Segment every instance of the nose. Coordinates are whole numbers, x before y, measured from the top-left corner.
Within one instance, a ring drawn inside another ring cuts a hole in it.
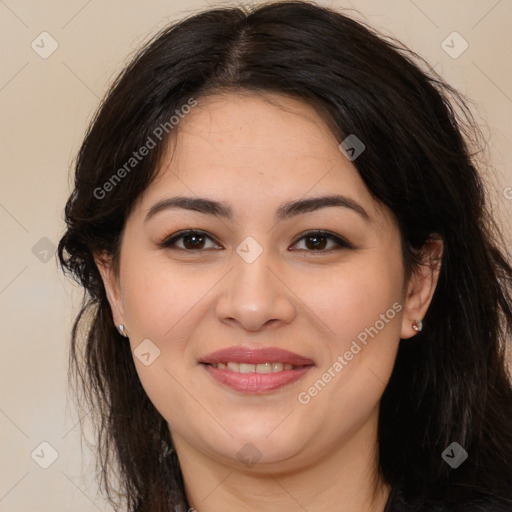
[[[264,250],[257,259],[249,263],[237,254],[234,254],[234,269],[228,273],[222,284],[221,294],[216,306],[217,317],[221,322],[229,324],[236,324],[249,331],[258,331],[268,324],[276,327],[280,324],[289,324],[297,314],[293,299],[294,295],[285,281],[284,276],[280,275],[279,266],[268,250]]]

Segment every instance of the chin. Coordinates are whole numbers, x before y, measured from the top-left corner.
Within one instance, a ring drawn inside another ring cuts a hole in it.
[[[284,470],[288,466],[297,468],[297,459],[300,458],[307,443],[292,439],[284,432],[282,436],[275,434],[268,435],[269,431],[267,427],[259,433],[252,431],[251,436],[244,432],[232,432],[234,438],[227,443],[223,443],[222,447],[217,444],[211,448],[219,454],[223,458],[233,462],[238,469],[241,464],[249,469],[258,470],[271,469],[271,467],[282,466]]]

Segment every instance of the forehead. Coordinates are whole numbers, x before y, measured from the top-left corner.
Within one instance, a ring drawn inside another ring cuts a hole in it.
[[[338,149],[339,142],[326,123],[313,107],[302,101],[277,94],[239,94],[232,93],[201,97],[196,107],[183,117],[170,138],[167,149],[155,179],[144,193],[141,208],[147,210],[153,202],[165,196],[182,194],[208,196],[236,204],[256,202],[263,207],[262,198],[267,204],[313,195],[341,193],[366,204],[365,208],[375,210],[378,206],[369,193],[356,168]]]
[[[291,164],[298,172],[305,167],[327,167],[340,159],[336,138],[312,107],[301,101],[277,94],[245,93],[232,93],[201,97],[196,105],[180,122],[169,138],[167,151],[162,161],[157,178],[166,172],[168,167],[172,166],[174,173],[178,175],[186,171],[188,175],[195,168],[205,168],[205,163],[212,173],[215,168],[255,170],[260,174],[283,174]]]

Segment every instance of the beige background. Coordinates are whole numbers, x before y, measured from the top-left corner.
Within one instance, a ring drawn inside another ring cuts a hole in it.
[[[82,457],[76,413],[66,396],[67,351],[70,327],[80,299],[80,290],[59,274],[53,250],[63,232],[62,211],[72,183],[69,170],[91,116],[106,88],[138,46],[171,20],[207,6],[205,1],[80,0],[56,1],[0,0],[1,67],[0,74],[1,141],[0,214],[1,238],[0,290],[1,334],[0,377],[0,512],[68,511],[81,512],[110,510],[98,496],[87,449]],[[511,233],[512,199],[506,199],[506,187],[512,187],[512,129],[510,121],[512,114],[512,2],[508,0],[339,0],[322,4],[358,9],[369,24],[396,36],[429,61],[450,82],[476,102],[474,113],[483,126],[493,170],[492,200],[506,232]],[[460,57],[453,59],[440,45],[451,32],[458,31],[470,46]],[[30,45],[44,30],[58,42],[58,49],[45,60]],[[50,451],[39,443],[48,442],[59,454],[49,469],[42,469],[30,456],[37,447],[35,460],[49,461]]]

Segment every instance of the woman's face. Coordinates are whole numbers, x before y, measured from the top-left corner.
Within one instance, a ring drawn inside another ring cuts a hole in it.
[[[107,267],[101,267],[116,323],[126,326],[137,372],[150,399],[169,424],[177,447],[235,466],[270,463],[296,469],[339,449],[360,434],[374,441],[380,398],[391,373],[400,337],[412,337],[411,322],[426,309],[413,291],[405,287],[399,231],[390,212],[372,198],[351,161],[338,148],[339,143],[316,112],[305,103],[281,96],[219,95],[199,99],[197,106],[181,120],[158,175],[131,211],[123,232],[118,280]],[[163,203],[180,196],[191,199],[188,207]],[[200,233],[177,236],[182,230],[196,230]],[[328,205],[319,198],[339,196]]]

